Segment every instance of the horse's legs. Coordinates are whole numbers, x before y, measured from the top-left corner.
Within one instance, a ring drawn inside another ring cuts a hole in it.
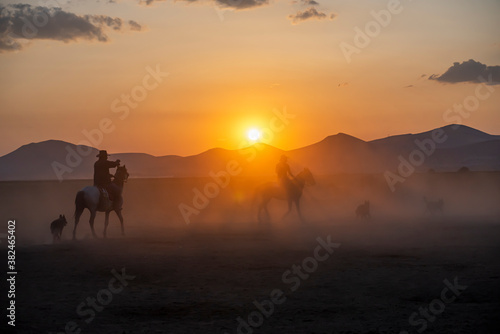
[[[258,208],[258,215],[257,213],[258,222],[262,224],[264,221],[264,219],[262,215],[264,210],[264,214],[265,212],[265,206],[264,202],[260,202]]]
[[[80,217],[81,213],[80,214],[76,213],[75,216],[75,221],[73,233],[73,240],[76,240],[76,229],[79,222]]]
[[[270,219],[270,215],[269,213],[267,203],[268,205],[268,200],[264,198],[263,198],[261,202],[259,203],[258,214],[258,219],[259,223],[268,223]]]
[[[297,201],[294,201],[297,211],[299,217],[301,222],[304,223],[304,219],[301,212],[300,205],[300,200],[295,200]]]
[[[257,220],[259,223],[260,224],[264,223],[264,219],[262,216],[262,214],[266,205],[266,200],[264,194],[258,194],[259,198],[257,199],[258,203],[257,212]]]
[[[106,232],[108,225],[109,221],[109,217],[110,211],[106,211],[105,214],[105,222],[104,226],[103,237],[106,238]]]
[[[270,218],[270,215],[268,210],[268,206],[267,206],[270,199],[265,195],[262,195],[262,197],[259,202],[258,208],[258,212],[257,216],[259,223],[269,222]],[[262,214],[262,212],[264,214],[264,218]]]
[[[124,220],[122,215],[121,210],[115,210],[116,213],[120,221],[121,227],[122,236],[125,235],[124,230]]]
[[[91,211],[90,219],[89,222],[91,229],[93,237],[97,238],[97,236],[94,229],[94,222],[96,215],[96,211]]]
[[[258,220],[260,224],[265,223],[268,219],[267,214],[268,216],[267,209],[267,201],[264,199],[262,199],[258,207]]]
[[[271,199],[269,199],[264,202],[264,209],[266,218],[266,222],[269,223],[270,223],[271,220],[271,216],[268,208],[268,204],[270,200]]]
[[[292,200],[290,200],[292,199],[288,200],[288,209],[283,216],[282,219],[285,219],[291,211],[292,209]]]

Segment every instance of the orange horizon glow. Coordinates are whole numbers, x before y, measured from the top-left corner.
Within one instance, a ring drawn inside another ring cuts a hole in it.
[[[138,22],[145,27],[140,31],[107,32],[109,42],[101,42],[77,39],[62,44],[59,40],[32,39],[19,52],[2,52],[0,66],[4,79],[0,83],[2,105],[0,131],[0,157],[27,143],[55,139],[76,143],[89,140],[87,134],[99,128],[103,119],[109,119],[112,128],[93,146],[113,152],[143,152],[158,156],[173,154],[185,156],[197,154],[212,148],[237,149],[258,141],[285,150],[300,148],[341,132],[367,141],[398,134],[422,132],[450,124],[445,113],[474,93],[477,84],[468,82],[446,84],[428,79],[431,75],[444,73],[455,62],[462,62],[472,58],[489,66],[498,65],[499,46],[496,32],[500,30],[500,22],[493,13],[500,11],[500,3],[488,3],[481,9],[471,3],[458,6],[448,0],[437,3],[412,2],[360,52],[353,55],[352,62],[347,62],[339,46],[343,42],[353,43],[356,27],[362,27],[373,18],[369,12],[385,9],[385,3],[339,1],[335,4],[324,3],[324,10],[336,14],[335,19],[313,20],[292,24],[284,13],[300,10],[300,5],[280,2],[245,10],[225,11],[222,21],[211,6],[182,4],[178,2],[156,2],[151,6],[122,3],[111,4],[79,3],[63,6],[63,10],[81,15],[108,15]],[[492,134],[500,134],[499,85],[490,85],[495,91],[469,116],[459,119],[464,124]],[[261,130],[260,139],[252,140],[247,136],[250,128]],[[285,111],[292,117],[279,124],[272,120]],[[421,12],[429,13],[426,26],[421,21]],[[151,73],[157,70],[168,75],[159,77]]]

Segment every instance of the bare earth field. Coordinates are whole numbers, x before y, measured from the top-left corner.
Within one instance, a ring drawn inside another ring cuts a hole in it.
[[[74,195],[89,181],[45,182],[0,182],[2,233],[6,233],[7,220],[16,219],[16,333],[360,333],[500,333],[500,203],[499,174],[473,174],[468,175],[429,175],[408,181],[394,193],[390,192],[382,179],[375,177],[348,176],[317,179],[317,185],[305,190],[303,204],[307,224],[301,225],[295,215],[279,220],[286,207],[276,202],[271,205],[273,222],[267,225],[257,224],[250,194],[256,180],[236,179],[186,224],[178,208],[179,203],[192,204],[193,188],[203,188],[208,179],[131,179],[126,187],[124,211],[126,235],[121,237],[117,217],[112,216],[107,239],[89,237],[88,211],[84,215],[77,231],[77,241],[71,241]],[[48,225],[60,214],[65,214],[69,223],[63,233],[63,241],[53,245]],[[425,212],[421,196],[445,200],[444,214],[432,215]],[[371,200],[372,220],[354,219],[354,208],[365,199]],[[102,235],[103,213],[96,220],[97,234]],[[7,287],[2,279],[2,296],[6,295]],[[1,249],[6,258],[5,238]],[[3,315],[2,326],[10,320]]]

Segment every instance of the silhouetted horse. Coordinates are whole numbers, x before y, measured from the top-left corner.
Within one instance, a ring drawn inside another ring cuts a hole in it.
[[[360,219],[367,218],[371,218],[370,209],[370,203],[369,201],[365,201],[365,202],[357,207],[355,211],[357,219],[358,218],[362,218]]]
[[[437,214],[443,214],[444,204],[444,200],[442,199],[436,200],[438,201],[433,201],[429,200],[425,197],[423,197],[423,200],[426,206],[428,213],[432,215]]]
[[[288,201],[288,210],[283,217],[284,219],[291,211],[294,203],[299,217],[302,222],[304,221],[300,209],[300,201],[305,185],[314,185],[315,181],[313,176],[309,169],[305,168],[292,180],[290,180],[291,184],[289,186],[287,191],[283,185],[275,182],[271,182],[264,184],[257,188],[256,193],[256,200],[258,200],[258,219],[260,223],[262,221],[262,217],[261,213],[264,212],[266,220],[270,220],[270,215],[267,206],[270,200],[274,198]]]
[[[94,230],[94,221],[97,211],[105,212],[105,223],[103,236],[106,237],[106,232],[109,221],[109,214],[111,211],[115,211],[120,221],[121,225],[122,235],[124,234],[123,218],[121,213],[123,202],[122,194],[124,183],[128,180],[129,174],[125,166],[118,166],[112,182],[119,190],[117,194],[112,194],[114,197],[111,208],[99,208],[100,192],[96,186],[88,186],[79,191],[76,196],[75,203],[76,208],[75,211],[75,223],[73,233],[73,239],[76,239],[76,229],[82,212],[87,208],[90,212],[90,219],[89,221],[93,236],[97,237]]]

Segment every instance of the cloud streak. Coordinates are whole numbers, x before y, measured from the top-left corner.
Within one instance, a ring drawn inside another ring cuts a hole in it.
[[[109,38],[105,32],[109,29],[120,32],[128,29],[134,31],[140,31],[144,28],[138,23],[131,20],[127,21],[120,18],[115,18],[103,15],[85,15],[81,16],[76,14],[64,11],[59,8],[51,8],[39,6],[35,7],[28,4],[15,4],[4,6],[0,5],[0,52],[4,52],[15,51],[23,49],[23,41],[40,39],[61,41],[66,43],[81,40],[85,40],[103,42],[108,42]]]
[[[300,2],[302,5],[313,6],[319,5],[319,3],[317,1],[313,0],[300,0]]]
[[[312,7],[309,8],[303,11],[298,11],[297,13],[289,15],[288,17],[292,22],[293,25],[299,24],[305,21],[312,20],[328,20],[326,19],[333,20],[336,16],[336,14],[328,14],[321,12]]]
[[[441,75],[434,74],[429,76],[429,80],[435,80],[444,83],[460,83],[462,82],[477,83],[481,82],[481,79],[486,80],[492,84],[500,84],[500,66],[488,66],[472,59],[461,63],[455,62],[446,72]]]
[[[242,10],[255,8],[270,4],[269,3],[269,0],[212,0],[208,1],[200,0],[174,0],[174,2],[198,3],[203,2],[229,9]],[[139,0],[139,4],[141,4],[146,6],[150,6],[158,2],[163,2],[166,0]]]
[[[157,2],[163,2],[166,0],[139,0],[139,4],[143,5],[148,6],[152,5]]]
[[[215,2],[223,7],[239,10],[243,10],[248,9],[264,6],[269,4],[269,0],[215,0]]]

